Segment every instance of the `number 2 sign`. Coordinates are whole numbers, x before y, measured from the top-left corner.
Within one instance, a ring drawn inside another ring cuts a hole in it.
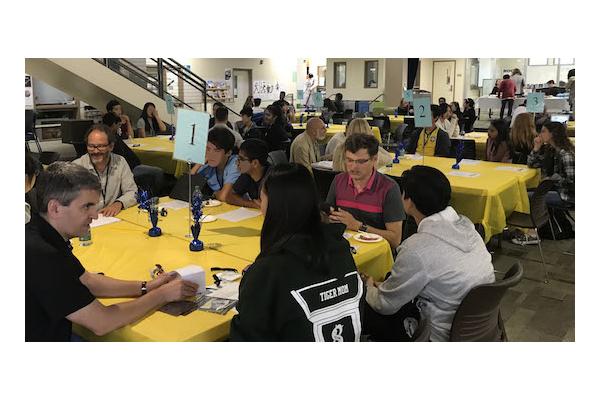
[[[431,103],[431,99],[429,95],[423,96],[417,96],[415,95],[413,100],[415,123],[415,127],[430,127],[432,124]]]

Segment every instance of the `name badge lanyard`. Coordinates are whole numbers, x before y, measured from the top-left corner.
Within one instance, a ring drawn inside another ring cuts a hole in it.
[[[109,177],[110,169],[111,158],[109,158],[109,161],[107,165],[106,174],[106,181],[104,187],[102,188],[103,204],[104,208],[106,205],[106,192],[107,190]],[[94,164],[92,162],[92,164],[102,186],[101,180],[101,177],[96,168]]]

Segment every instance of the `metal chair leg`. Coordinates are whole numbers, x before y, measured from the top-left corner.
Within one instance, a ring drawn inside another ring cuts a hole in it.
[[[537,228],[535,228],[535,231],[538,238],[538,245],[544,270],[545,278],[544,283],[547,284],[549,283],[549,277],[547,268],[543,254],[542,248],[541,245],[541,240],[538,233]]]
[[[553,227],[552,222],[554,219],[552,214],[552,216],[550,220],[549,218],[548,222],[550,226],[552,237],[555,242],[556,240],[555,233]],[[539,240],[539,237],[538,238]]]

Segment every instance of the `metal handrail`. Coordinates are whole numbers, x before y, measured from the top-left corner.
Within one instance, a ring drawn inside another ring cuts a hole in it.
[[[378,100],[376,99],[378,99],[384,95],[384,93],[379,94],[376,98],[375,98],[368,103],[370,104],[374,102]]]

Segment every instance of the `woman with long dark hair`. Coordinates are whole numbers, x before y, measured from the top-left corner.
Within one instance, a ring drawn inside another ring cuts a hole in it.
[[[280,150],[285,150],[285,145],[289,140],[289,136],[285,129],[286,121],[281,107],[271,104],[265,109],[263,120],[263,125],[267,126],[264,139],[269,146],[269,151]]]
[[[468,98],[464,100],[463,107],[463,115],[462,113],[463,121],[463,128],[464,132],[468,133],[473,131],[473,126],[476,119],[476,115],[474,107],[475,104],[473,98]]]
[[[149,102],[144,105],[141,115],[136,124],[136,129],[137,137],[155,136],[159,133],[166,132],[167,130],[166,124],[160,119],[158,112],[154,103]]]
[[[360,302],[364,299],[363,287],[347,242],[343,237],[344,224],[323,224],[319,207],[319,197],[311,173],[303,166],[293,163],[273,166],[265,180],[261,192],[261,210],[265,216],[261,234],[261,252],[245,273],[240,284],[238,310],[239,314],[232,319],[230,338],[235,341],[358,341],[361,329]]]
[[[488,131],[488,137],[486,145],[486,151],[485,160],[487,161],[509,163],[511,162],[511,155],[509,141],[509,129],[507,123],[501,119],[496,119],[491,122]]]
[[[538,168],[545,165],[545,159],[549,157],[553,157],[553,174],[546,177],[555,181],[557,192],[549,192],[546,198],[547,205],[560,205],[564,202],[575,203],[575,148],[567,136],[564,124],[557,122],[546,122],[543,126],[539,135],[534,138],[533,149],[529,155],[527,161],[528,166]],[[543,146],[550,147],[552,151],[541,151]]]

